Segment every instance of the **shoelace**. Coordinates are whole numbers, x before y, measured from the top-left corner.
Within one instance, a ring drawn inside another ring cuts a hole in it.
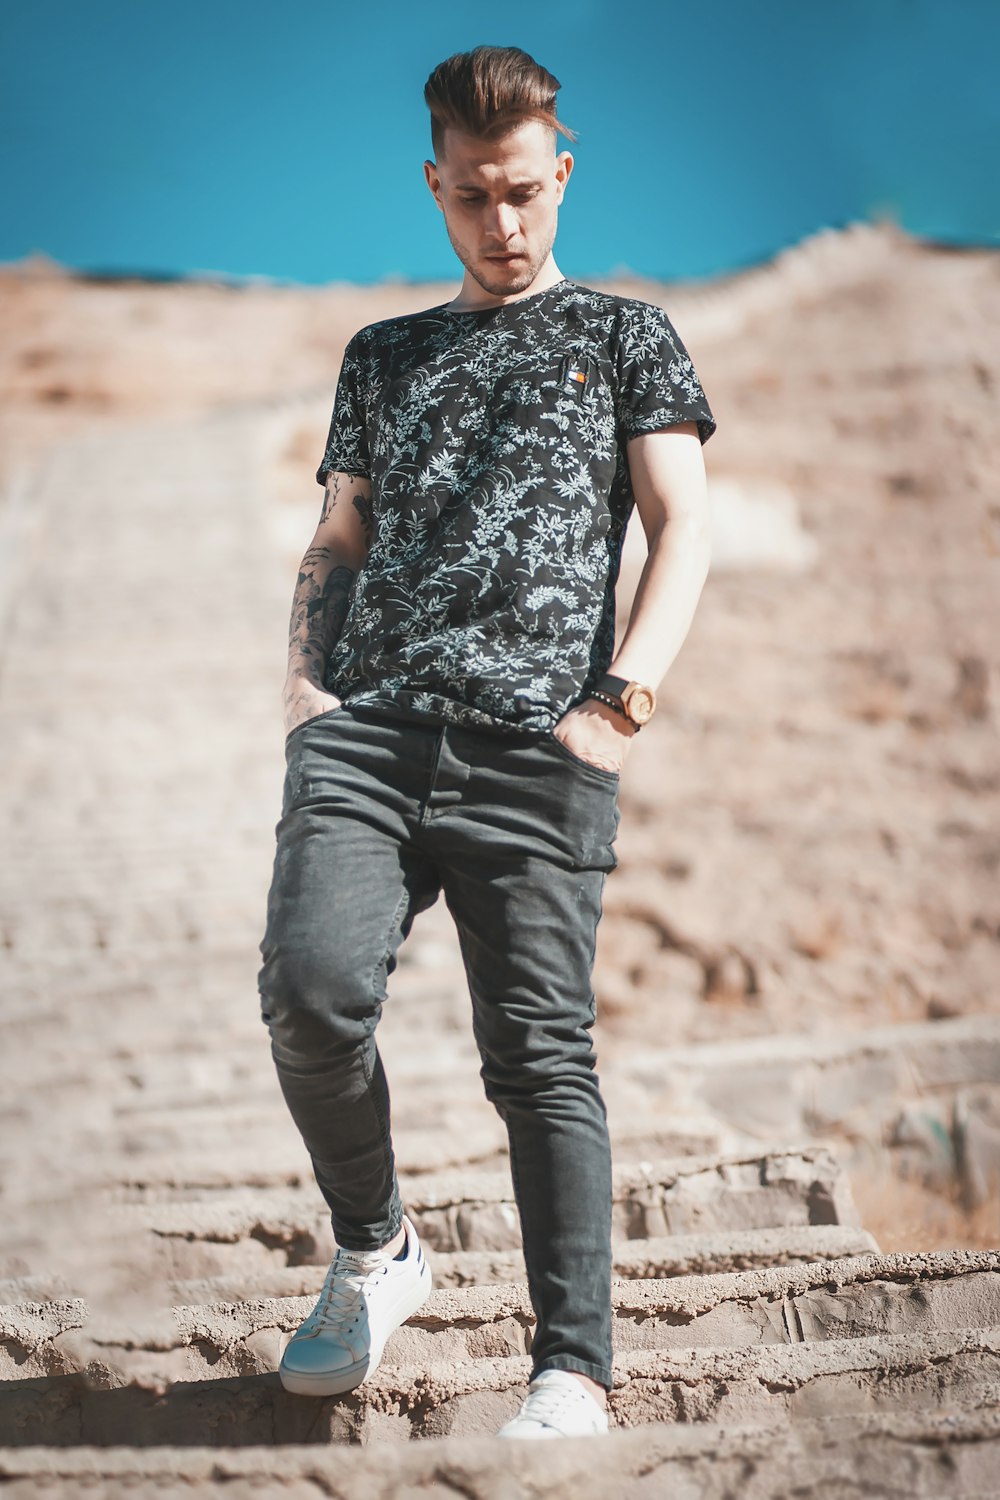
[[[374,1276],[385,1273],[388,1261],[384,1258],[372,1264],[354,1258],[350,1252],[339,1250],[327,1272],[318,1301],[309,1319],[314,1331],[349,1328],[356,1322],[362,1311],[364,1289]]]

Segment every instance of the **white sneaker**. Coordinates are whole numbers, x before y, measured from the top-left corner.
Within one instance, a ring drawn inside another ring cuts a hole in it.
[[[529,1383],[528,1395],[523,1402],[519,1413],[499,1430],[497,1436],[513,1438],[551,1438],[608,1434],[608,1414],[581,1382],[570,1372],[559,1369],[545,1369]]]
[[[389,1336],[427,1300],[433,1280],[413,1224],[404,1213],[406,1258],[397,1261],[385,1249],[369,1252],[339,1248],[328,1271],[316,1306],[292,1337],[282,1355],[278,1373],[285,1390],[308,1395],[336,1395],[353,1389],[376,1370]]]

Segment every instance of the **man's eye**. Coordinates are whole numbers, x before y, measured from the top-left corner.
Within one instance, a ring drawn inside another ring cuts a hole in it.
[[[522,192],[511,194],[509,201],[516,204],[530,202],[537,194],[537,190],[527,190]],[[471,195],[463,194],[458,196],[460,202],[469,206],[477,206],[486,201],[485,195]]]

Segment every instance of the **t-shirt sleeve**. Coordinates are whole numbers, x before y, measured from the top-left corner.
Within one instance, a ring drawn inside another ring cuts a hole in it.
[[[325,485],[327,472],[336,470],[370,479],[370,462],[365,405],[365,367],[360,345],[360,336],[356,333],[346,346],[339,375],[332,415],[322,461],[315,476],[318,483]]]
[[[717,424],[688,353],[665,311],[652,304],[633,301],[622,303],[616,359],[618,381],[617,398],[617,420],[627,439],[641,433],[657,431],[682,422],[696,421],[702,445],[715,432]]]

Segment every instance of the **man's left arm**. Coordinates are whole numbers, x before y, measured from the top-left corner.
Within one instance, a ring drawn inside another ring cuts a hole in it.
[[[609,674],[658,688],[688,634],[709,569],[711,541],[706,472],[696,423],[690,420],[656,432],[638,434],[629,441],[627,453],[636,508],[647,539],[648,553],[636,590],[627,628],[609,669]],[[620,769],[636,727],[609,705],[590,697],[562,716],[556,727],[557,736],[582,757],[611,769]]]

